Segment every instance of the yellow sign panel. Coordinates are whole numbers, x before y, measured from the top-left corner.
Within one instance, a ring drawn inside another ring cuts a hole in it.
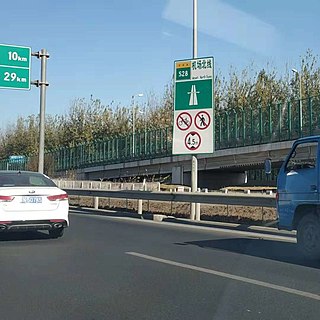
[[[191,61],[180,61],[176,63],[176,68],[190,68],[191,66]]]

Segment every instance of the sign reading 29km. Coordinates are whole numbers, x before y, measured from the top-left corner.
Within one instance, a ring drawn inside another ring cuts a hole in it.
[[[175,82],[174,95],[174,119],[173,142],[173,154],[191,154],[212,153],[214,150],[214,123],[213,114],[214,100],[213,96],[214,78],[214,62],[213,57],[205,57],[196,59],[175,61],[175,65],[174,69],[175,73],[174,78]]]
[[[0,88],[15,89],[30,90],[30,75],[31,53],[31,48],[11,45],[0,44]]]

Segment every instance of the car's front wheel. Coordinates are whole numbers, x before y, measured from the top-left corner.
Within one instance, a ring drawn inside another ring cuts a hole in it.
[[[64,228],[59,228],[57,229],[49,230],[49,236],[52,238],[59,238],[63,236],[64,232]]]
[[[320,221],[319,216],[310,213],[304,216],[300,221],[297,228],[297,239],[298,247],[300,251],[306,258],[313,259],[320,259]]]

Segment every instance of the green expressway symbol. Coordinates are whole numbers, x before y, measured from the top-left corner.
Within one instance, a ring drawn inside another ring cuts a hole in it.
[[[213,91],[212,88],[212,78],[207,80],[203,80],[180,82],[175,82],[175,110],[201,109],[205,109],[212,108]]]

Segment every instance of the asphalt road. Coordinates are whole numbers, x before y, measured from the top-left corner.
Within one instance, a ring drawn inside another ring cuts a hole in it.
[[[118,218],[79,214],[71,214],[71,226],[61,239],[51,240],[43,233],[19,234],[0,236],[0,300],[1,320],[27,320],[74,319],[78,320],[119,319],[222,319],[242,319],[319,319],[320,309],[320,262],[309,262],[299,258],[292,240],[281,241],[219,231],[123,218]]]

